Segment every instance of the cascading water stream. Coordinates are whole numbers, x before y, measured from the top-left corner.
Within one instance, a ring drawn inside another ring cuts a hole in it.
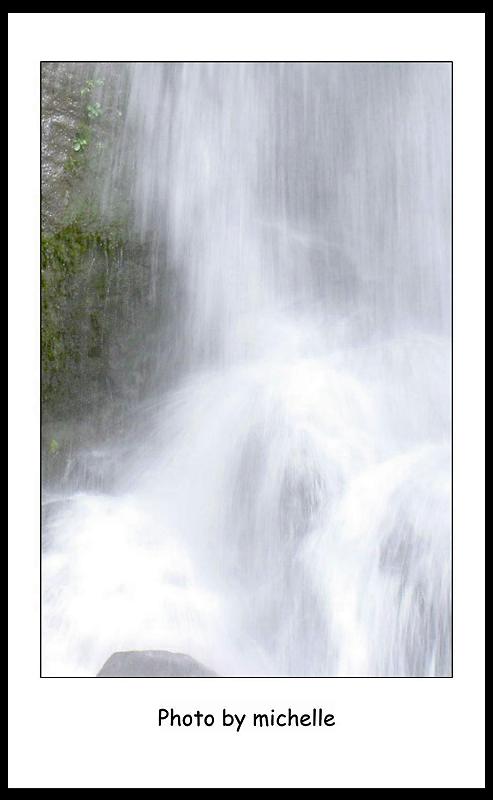
[[[125,174],[136,234],[152,244],[153,270],[176,269],[181,291],[171,326],[162,331],[162,394],[153,414],[153,432],[120,466],[112,493],[90,493],[82,483],[47,525],[43,570],[43,674],[93,676],[112,651],[131,649],[166,649],[187,652],[222,675],[313,676],[450,675],[450,76],[448,64],[121,64],[128,85],[125,117],[101,196],[110,210],[115,184]],[[144,402],[134,413],[147,414]]]

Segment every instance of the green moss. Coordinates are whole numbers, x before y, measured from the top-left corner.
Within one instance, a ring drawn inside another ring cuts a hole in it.
[[[74,220],[54,233],[41,235],[41,277],[42,299],[41,355],[43,379],[43,402],[53,406],[68,393],[62,390],[73,386],[76,371],[84,349],[100,354],[102,324],[99,305],[107,290],[108,274],[108,264],[114,260],[122,245],[118,229],[114,227],[97,229],[86,220]],[[88,309],[90,323],[86,344],[84,340],[84,319]]]
[[[86,253],[93,247],[97,247],[109,255],[113,255],[122,242],[116,225],[100,228],[91,227],[91,220],[74,220],[53,234],[43,234],[41,244],[42,268],[46,268],[55,263],[64,271],[72,271],[77,265],[79,257]]]
[[[43,184],[43,231],[41,239],[42,335],[41,345],[44,471],[58,480],[70,472],[72,455],[79,448],[127,430],[128,415],[159,379],[162,372],[158,364],[162,351],[163,314],[162,299],[173,291],[173,278],[154,268],[155,258],[150,258],[152,244],[133,236],[126,172],[119,174],[112,186],[111,203],[102,208],[101,197],[122,115],[119,106],[126,98],[108,85],[98,94],[103,82],[99,78],[83,81],[76,69],[77,80],[70,80],[70,69],[65,83],[56,76],[56,96],[51,99],[50,114],[60,114],[66,125],[46,125],[46,150],[57,155],[53,162],[66,166]],[[159,262],[165,264],[166,255],[163,251]]]

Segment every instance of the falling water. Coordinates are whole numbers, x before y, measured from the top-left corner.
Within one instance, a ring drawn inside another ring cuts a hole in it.
[[[311,676],[429,676],[450,674],[450,70],[447,64],[147,63],[114,66],[125,82],[126,110],[101,193],[108,210],[119,181],[126,180],[134,232],[151,246],[152,269],[175,271],[181,292],[162,301],[169,314],[159,343],[162,388],[158,402],[136,404],[135,417],[153,416],[150,432],[119,465],[112,493],[94,492],[80,484],[45,530],[43,653],[45,675],[94,675],[112,651],[130,649],[163,649],[187,652],[222,675]],[[105,448],[116,454],[118,441]]]

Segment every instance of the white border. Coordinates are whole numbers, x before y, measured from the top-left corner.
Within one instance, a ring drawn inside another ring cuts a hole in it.
[[[10,788],[302,787],[409,788],[483,788],[484,531],[484,14],[20,14],[10,14],[9,133],[9,328],[10,421],[9,425],[10,583]],[[454,570],[454,679],[364,679],[118,680],[39,679],[38,554],[39,545],[38,376],[39,60],[124,60],[454,60],[454,438],[455,487]],[[336,714],[337,726],[327,729],[243,730],[239,735],[224,729],[166,731],[156,726],[159,705],[217,713],[224,706],[240,713],[292,706],[296,711],[320,705]]]

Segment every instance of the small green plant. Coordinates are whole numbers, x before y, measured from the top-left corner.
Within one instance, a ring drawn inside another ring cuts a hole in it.
[[[100,116],[102,112],[100,103],[96,103],[92,104],[88,104],[86,109],[89,119],[96,119]]]
[[[87,139],[82,135],[78,134],[74,140],[73,145],[73,149],[75,152],[79,152],[83,151],[86,147],[88,143]]]
[[[81,96],[85,96],[91,93],[94,88],[102,86],[104,83],[104,79],[91,79],[87,80],[84,86],[81,90]]]
[[[58,442],[55,438],[52,438],[50,442],[49,449],[50,454],[54,455],[58,453],[60,449],[60,446]]]

